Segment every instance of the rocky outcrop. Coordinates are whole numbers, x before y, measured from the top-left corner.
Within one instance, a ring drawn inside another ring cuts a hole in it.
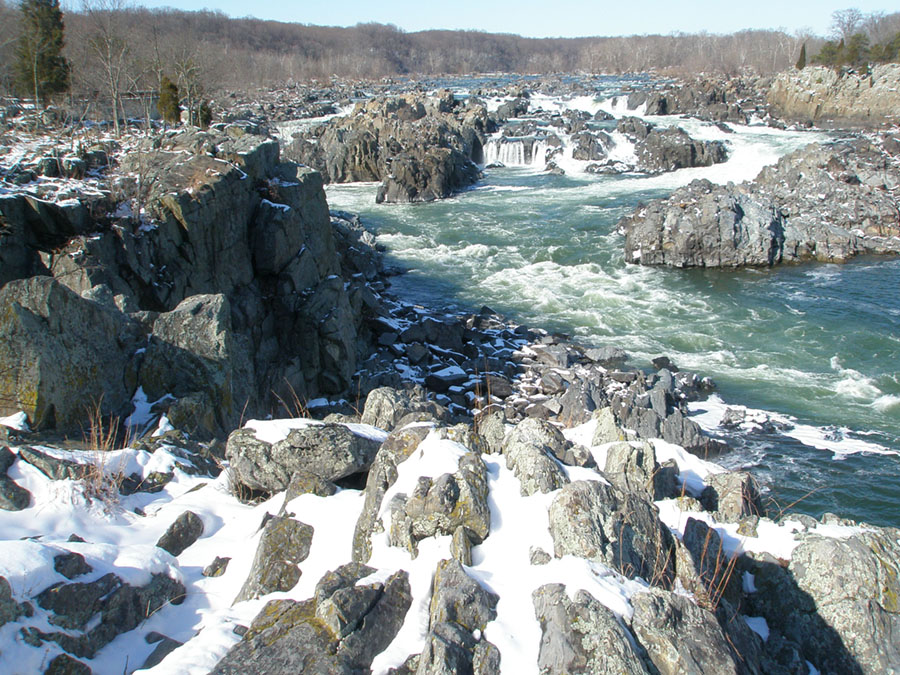
[[[763,93],[767,87],[767,81],[759,78],[737,78],[721,79],[703,77],[693,80],[685,81],[656,90],[635,91],[627,96],[627,106],[631,111],[643,107],[646,115],[690,115],[704,120],[747,124],[753,117],[766,118],[768,113]]]
[[[327,481],[333,481],[369,470],[380,444],[376,441],[355,433],[342,424],[314,424],[306,427],[291,430],[284,439],[273,443],[258,439],[254,430],[249,428],[236,430],[229,436],[226,447],[226,457],[229,461],[233,480],[251,490],[273,494],[287,489],[294,475],[300,472],[313,474]]]
[[[647,593],[638,593],[632,599],[634,614],[631,621],[631,627],[640,645],[646,652],[658,672],[668,675],[679,673],[703,673],[707,672],[739,674],[760,671],[749,660],[747,654],[737,653],[729,638],[722,629],[713,613],[696,605],[687,597],[670,592],[653,589]]]
[[[139,332],[136,323],[120,312],[82,298],[51,277],[36,276],[9,282],[0,289],[0,414],[25,411],[33,428],[79,428],[92,404],[102,404],[104,412],[122,409],[131,399],[134,376],[130,358],[138,344]]]
[[[658,173],[686,168],[710,166],[727,160],[727,152],[724,144],[719,141],[698,141],[692,138],[682,129],[678,127],[662,128],[634,117],[627,117],[619,120],[616,130],[635,141],[635,153],[638,159],[637,169],[649,173]]]
[[[484,106],[462,106],[448,90],[435,97],[408,95],[376,98],[359,104],[349,116],[337,118],[292,141],[285,151],[286,156],[317,168],[329,182],[381,181],[376,200],[380,202],[425,202],[446,197],[474,183],[481,176],[475,164],[483,161],[484,134],[492,129]]]
[[[632,493],[627,493],[598,481],[577,481],[562,488],[550,506],[550,532],[553,539],[555,556],[560,557],[568,554],[582,557],[609,565],[629,578],[640,577],[654,585],[669,587],[674,577],[673,540],[668,530],[659,520],[656,509],[651,503]]]
[[[495,675],[499,673],[500,654],[496,647],[481,636],[486,624],[496,618],[496,607],[499,597],[483,589],[475,580],[468,576],[460,564],[452,559],[439,562],[434,576],[432,597],[429,615],[429,631],[426,637],[425,647],[418,659],[417,675],[447,674],[470,672],[474,675]]]
[[[264,416],[279,400],[305,399],[349,389],[359,356],[370,347],[366,318],[378,313],[378,298],[368,285],[381,270],[373,239],[342,221],[339,238],[347,263],[338,252],[319,173],[280,161],[278,144],[246,126],[231,125],[207,132],[194,129],[149,139],[103,171],[124,201],[92,205],[84,223],[64,223],[62,203],[52,202],[42,217],[18,194],[0,201],[5,228],[0,239],[3,289],[0,298],[0,332],[3,336],[0,352],[0,415],[25,409],[34,427],[78,431],[85,405],[102,400],[102,414],[127,415],[138,386],[180,428],[203,438],[233,429],[241,415]]]
[[[506,465],[520,481],[520,490],[522,495],[531,495],[538,492],[547,493],[557,489],[569,483],[569,478],[554,457],[562,453],[567,442],[559,431],[547,422],[529,417],[516,426],[503,443],[503,452],[506,457]]]
[[[812,145],[783,157],[775,166],[765,168],[754,181],[736,185],[718,186],[706,181],[696,181],[675,191],[669,198],[652,202],[618,223],[625,234],[625,257],[628,262],[679,267],[710,267],[763,266],[811,259],[838,263],[861,253],[895,253],[900,251],[900,214],[897,191],[900,181],[897,150],[888,144],[859,138],[828,145]]]
[[[751,566],[758,592],[750,596],[753,610],[766,618],[767,622],[800,648],[805,656],[822,672],[871,673],[891,672],[900,668],[900,655],[895,637],[900,629],[900,545],[896,528],[865,530],[848,538],[840,539],[809,535],[795,551],[786,569],[773,561],[761,560]]]
[[[357,585],[358,581],[375,570],[351,562],[323,576],[317,585],[314,596],[306,601],[271,600],[257,616],[244,636],[217,665],[212,672],[218,675],[258,672],[302,672],[347,675],[368,671],[374,657],[388,646],[400,628],[412,601],[407,572],[396,572],[385,582]]]
[[[308,557],[314,532],[311,526],[286,516],[273,516],[265,523],[249,575],[234,602],[253,599],[272,592],[291,590],[298,582],[302,573],[298,565]]]
[[[162,574],[154,574],[147,586],[135,587],[125,583],[114,574],[110,573],[90,583],[76,582],[51,586],[36,596],[37,604],[49,613],[50,624],[64,628],[65,632],[55,631],[50,633],[31,627],[22,630],[24,640],[35,647],[52,640],[67,652],[78,657],[94,658],[95,653],[122,633],[132,630],[166,604],[180,604],[185,598],[185,589],[182,583]]]
[[[772,108],[783,118],[794,121],[822,123],[858,124],[866,126],[883,126],[897,121],[900,108],[900,65],[888,63],[857,70],[836,69],[823,66],[808,66],[802,70],[788,70],[778,75],[772,83],[767,96]]]
[[[491,514],[488,502],[488,488],[486,470],[483,460],[476,453],[468,453],[459,460],[458,470],[454,474],[446,473],[436,478],[420,477],[413,494],[397,494],[391,502],[390,544],[394,546],[405,548],[415,557],[418,551],[417,542],[425,538],[441,534],[452,535],[459,529],[472,544],[481,543],[490,533]]]
[[[582,589],[570,600],[563,584],[548,584],[536,589],[532,595],[536,617],[540,623],[542,635],[537,665],[541,673],[548,675],[565,675],[571,673],[620,673],[624,675],[642,675],[649,672],[634,645],[634,638],[611,611]]]

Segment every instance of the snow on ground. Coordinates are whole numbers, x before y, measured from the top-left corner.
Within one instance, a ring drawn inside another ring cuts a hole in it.
[[[309,556],[301,565],[302,577],[294,590],[232,605],[250,570],[265,514],[278,514],[285,498],[283,493],[255,505],[242,504],[229,493],[227,471],[214,478],[187,474],[178,467],[176,450],[163,447],[154,453],[130,449],[89,454],[42,448],[55,456],[96,463],[107,472],[174,471],[175,477],[160,493],[123,496],[113,503],[90,498],[81,481],[53,481],[20,459],[9,469],[9,477],[33,493],[33,505],[21,512],[0,511],[0,575],[6,577],[18,602],[26,601],[50,585],[66,580],[53,570],[53,556],[70,550],[82,554],[94,570],[76,581],[92,581],[111,571],[130,584],[146,584],[153,573],[164,573],[185,583],[188,598],[181,605],[162,608],[136,629],[118,637],[87,662],[96,674],[133,672],[156,647],[143,639],[153,630],[185,643],[149,672],[159,674],[207,674],[239,639],[234,626],[249,624],[267,601],[277,598],[308,599],[323,574],[351,560],[353,530],[363,503],[363,492],[344,488],[329,498],[303,494],[284,505],[287,511],[315,529]],[[548,526],[548,509],[556,493],[524,497],[503,456],[483,455],[490,487],[491,535],[472,551],[473,563],[466,571],[486,588],[498,594],[497,617],[485,628],[485,637],[501,649],[503,673],[535,673],[541,630],[533,611],[531,592],[546,583],[564,583],[571,597],[582,588],[624,619],[631,617],[630,597],[647,587],[641,580],[629,580],[603,565],[568,555],[538,566],[530,563],[533,548],[554,553]],[[439,560],[450,557],[450,536],[421,540],[417,557],[389,544],[391,496],[412,491],[420,477],[454,473],[467,449],[434,430],[398,469],[398,479],[385,495],[380,512],[386,531],[374,535],[370,565],[378,571],[360,584],[383,580],[399,569],[408,571],[413,600],[404,625],[390,646],[374,660],[373,673],[383,673],[422,649],[427,632],[432,575]],[[679,537],[689,517],[704,519],[722,535],[727,552],[766,551],[788,560],[804,528],[800,523],[760,520],[757,538],[738,535],[736,525],[716,523],[709,513],[681,513],[675,499],[657,502],[663,522]],[[36,650],[20,638],[21,620],[0,627],[0,650],[8,673],[39,673],[60,650],[51,642]],[[186,509],[198,514],[205,527],[201,538],[176,558],[154,545],[170,524]],[[654,444],[659,460],[675,459],[689,492],[702,490],[704,477],[722,469],[658,440]],[[293,429],[318,424],[310,419],[248,421],[260,439],[275,443]],[[569,439],[590,447],[594,422],[565,431]],[[202,570],[218,556],[232,558],[221,577],[203,577]],[[815,532],[830,536],[847,537],[860,529],[823,524]],[[27,623],[53,632],[48,613],[35,606],[36,615]],[[356,433],[383,440],[386,432],[366,425],[349,425]],[[573,479],[603,480],[597,471],[569,468]],[[602,467],[609,446],[589,448]],[[767,628],[758,618],[749,617],[748,624],[761,635]],[[87,541],[67,541],[73,533]]]

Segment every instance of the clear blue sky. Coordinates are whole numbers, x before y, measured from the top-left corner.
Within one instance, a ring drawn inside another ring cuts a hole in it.
[[[827,32],[833,10],[855,7],[866,13],[877,11],[891,13],[900,10],[895,1],[877,0],[846,0],[834,2],[827,0],[643,0],[521,0],[506,2],[487,0],[301,0],[278,2],[248,2],[244,0],[188,0],[181,2],[166,0],[136,0],[136,4],[151,7],[171,6],[186,10],[207,9],[220,10],[232,17],[254,16],[258,18],[318,25],[349,26],[362,22],[391,23],[409,32],[433,28],[478,30],[511,33],[532,37],[655,34],[691,32],[729,33],[748,28],[766,29],[783,28],[790,32],[804,28],[824,36]]]

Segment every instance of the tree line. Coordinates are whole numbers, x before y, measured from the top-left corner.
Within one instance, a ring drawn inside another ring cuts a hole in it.
[[[120,111],[122,95],[161,91],[165,76],[169,93],[194,120],[199,119],[205,100],[220,90],[246,91],[309,79],[327,80],[332,77],[368,79],[392,76],[497,72],[528,73],[577,72],[596,73],[655,72],[662,75],[706,73],[767,75],[799,65],[798,54],[808,48],[815,61],[827,62],[832,42],[806,32],[790,34],[780,30],[748,30],[722,36],[709,33],[544,39],[470,31],[433,30],[407,33],[392,25],[362,24],[347,28],[316,26],[246,18],[232,19],[220,12],[130,7],[125,0],[84,0],[78,10],[58,14],[65,33],[57,52],[65,63],[64,88],[47,84],[47,95],[65,91],[78,98],[104,98],[111,111]],[[28,36],[28,7],[59,13],[59,0],[0,0],[0,91],[41,98],[41,86],[23,76],[23,43],[33,40],[31,56],[51,50]],[[867,42],[852,58],[896,58],[900,13],[864,15],[857,10],[845,10],[834,14],[832,39],[841,34],[843,54],[859,45],[861,34]]]
[[[835,11],[832,16],[831,31],[831,39],[822,45],[817,55],[813,59],[814,63],[835,67],[858,67],[873,63],[895,62],[900,60],[900,13],[887,15],[883,12],[863,13],[856,8]]]

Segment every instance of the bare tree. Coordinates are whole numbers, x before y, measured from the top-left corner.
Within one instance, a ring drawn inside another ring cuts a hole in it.
[[[124,11],[130,7],[125,0],[83,0],[83,12],[90,20],[90,34],[88,38],[88,46],[100,65],[105,82],[116,136],[120,136],[120,113],[124,118],[124,108],[122,104],[122,95],[131,78],[129,71],[130,49],[121,18]]]
[[[852,8],[841,10],[837,10],[832,13],[832,21],[830,27],[831,33],[834,38],[848,41],[852,35],[859,31],[865,18],[863,14],[859,9]]]

